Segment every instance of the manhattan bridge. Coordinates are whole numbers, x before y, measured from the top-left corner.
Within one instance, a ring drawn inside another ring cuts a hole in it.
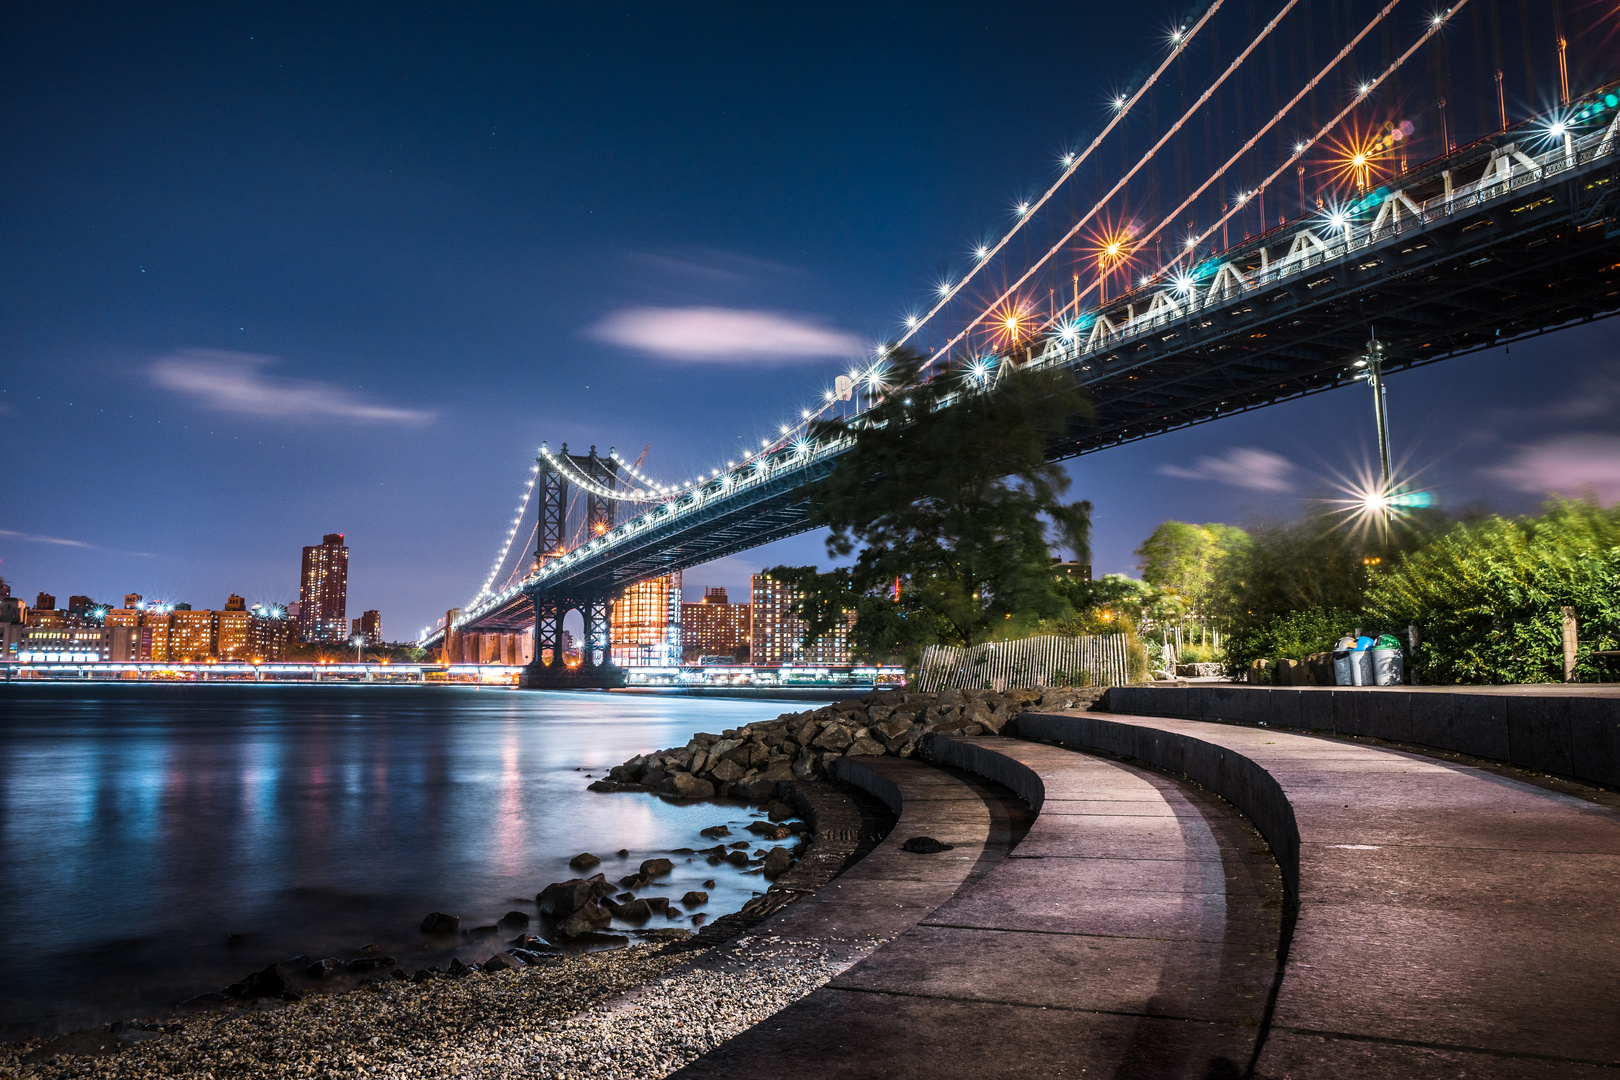
[[[534,634],[524,686],[615,686],[608,644],[613,599],[629,586],[808,530],[807,485],[829,475],[844,445],[813,433],[814,422],[839,416],[853,423],[884,393],[885,351],[901,344],[925,353],[930,378],[956,380],[962,394],[984,391],[1012,367],[1068,369],[1096,410],[1048,447],[1059,460],[1600,319],[1620,311],[1620,93],[1613,47],[1620,16],[1584,0],[1462,0],[1421,10],[1420,1],[1212,0],[1172,26],[1134,85],[1107,102],[1100,128],[1064,158],[1044,190],[1013,207],[1005,234],[978,247],[884,346],[837,375],[822,401],[726,467],[681,484],[658,483],[620,455],[542,447],[482,589],[421,640],[448,653],[464,636]],[[577,610],[584,622],[580,665],[564,664],[563,617]]]

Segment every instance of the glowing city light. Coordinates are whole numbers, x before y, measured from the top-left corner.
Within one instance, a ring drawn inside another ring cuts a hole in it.
[[[1122,94],[1116,97],[1111,104],[1116,111],[1122,111],[1125,107],[1127,103],[1127,99],[1126,95]]]
[[[974,256],[981,261],[988,257],[989,251],[987,247],[982,245],[974,249]]]
[[[1018,216],[1024,216],[1029,212],[1030,206],[1029,202],[1020,202],[1015,209]]]

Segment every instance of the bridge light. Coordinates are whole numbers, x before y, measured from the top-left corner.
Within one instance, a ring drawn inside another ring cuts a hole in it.
[[[1112,105],[1116,112],[1121,111],[1125,108],[1128,100],[1127,95],[1120,94],[1113,100]]]
[[[953,288],[952,283],[948,280],[940,283],[935,289],[939,296],[944,297],[949,296]]]
[[[1066,153],[1062,159],[1062,164],[1066,167],[1071,166],[1075,160],[1075,155],[1072,153]]]
[[[1371,83],[1364,82],[1358,86],[1358,96],[1363,97],[1367,96],[1373,88]]]
[[[1176,295],[1185,296],[1192,294],[1196,287],[1196,281],[1190,273],[1182,273],[1173,280],[1172,285]]]
[[[988,257],[989,252],[986,246],[981,245],[974,250],[975,257],[981,261]]]
[[[1027,201],[1018,203],[1016,209],[1017,216],[1025,216],[1029,211],[1030,205]]]
[[[905,323],[908,329],[915,329],[919,323],[918,317],[914,314],[908,314],[905,319]]]

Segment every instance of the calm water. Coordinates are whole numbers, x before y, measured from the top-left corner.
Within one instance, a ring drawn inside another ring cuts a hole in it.
[[[183,997],[218,988],[258,967],[299,954],[349,956],[369,941],[383,944],[407,969],[427,963],[415,927],[430,910],[458,913],[465,927],[491,923],[511,909],[535,913],[534,894],[548,882],[574,876],[566,860],[584,849],[605,857],[601,869],[614,879],[673,847],[708,845],[696,834],[709,824],[750,820],[747,807],[681,806],[647,794],[588,794],[586,780],[632,755],[778,714],[790,705],[776,702],[435,687],[84,686],[13,683],[0,688],[0,971],[0,1037],[81,1027],[113,1018],[159,1014]],[[677,857],[672,881],[650,892],[677,897],[712,876],[710,913],[736,910],[763,881]],[[496,950],[486,943],[460,952],[470,962]]]

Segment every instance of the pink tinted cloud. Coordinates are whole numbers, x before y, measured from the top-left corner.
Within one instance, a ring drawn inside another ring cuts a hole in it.
[[[1578,433],[1550,438],[1532,445],[1521,447],[1503,464],[1484,470],[1487,474],[1517,490],[1539,494],[1558,494],[1577,497],[1593,495],[1606,505],[1620,502],[1620,435],[1600,433]]]
[[[336,417],[373,422],[424,423],[433,420],[435,413],[391,406],[369,401],[346,389],[318,381],[288,379],[265,374],[262,369],[275,362],[274,356],[209,349],[186,349],[155,362],[149,371],[157,385],[192,397],[198,405],[223,411],[292,420]]]
[[[704,362],[734,362],[748,360],[786,361],[854,355],[865,351],[862,339],[811,320],[768,311],[705,307],[683,308],[642,308],[627,309],[611,314],[588,331],[589,336],[605,342],[670,359]]]
[[[1235,447],[1216,457],[1202,456],[1191,468],[1170,464],[1161,465],[1157,470],[1160,474],[1185,479],[1212,481],[1246,489],[1279,492],[1290,491],[1293,485],[1289,477],[1294,469],[1293,463],[1279,454],[1256,448]]]

